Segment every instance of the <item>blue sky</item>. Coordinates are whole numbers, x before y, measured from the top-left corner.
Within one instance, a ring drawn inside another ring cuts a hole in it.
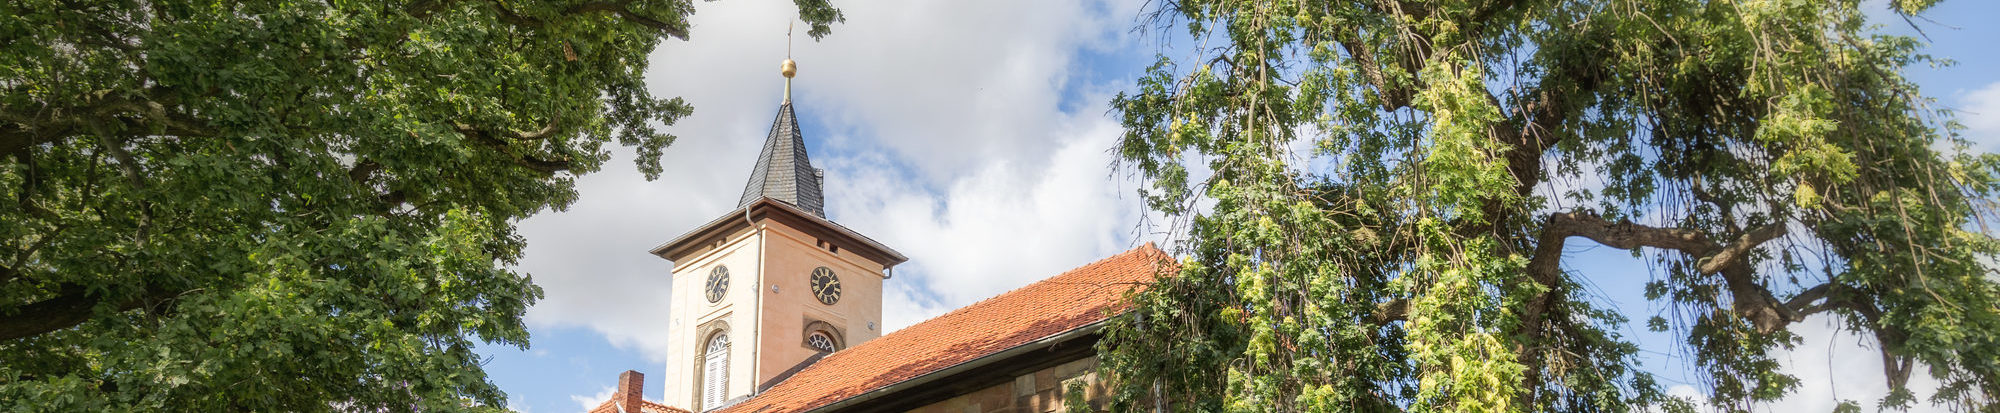
[[[890,0],[836,3],[849,18],[821,43],[797,35],[791,55],[800,63],[793,97],[815,165],[826,169],[828,216],[911,256],[886,286],[884,326],[892,330],[1164,236],[1145,224],[1133,182],[1109,168],[1117,124],[1106,115],[1105,101],[1129,86],[1158,50],[1153,37],[1132,35],[1139,1],[1043,0],[976,3]],[[579,411],[606,399],[618,373],[630,369],[648,374],[647,398],[659,400],[665,360],[669,263],[644,251],[733,208],[783,93],[777,62],[784,58],[790,2],[766,0],[697,1],[690,42],[669,41],[654,53],[648,86],[659,95],[682,96],[695,105],[695,113],[667,130],[680,138],[666,153],[662,180],[647,182],[628,166],[632,154],[623,152],[605,171],[578,179],[582,199],[566,211],[544,213],[519,224],[530,245],[521,266],[548,294],[528,315],[533,348],[486,347],[487,370],[516,410],[542,413]],[[2000,4],[1962,0],[1944,3],[1916,22],[1933,41],[1930,53],[1958,61],[1954,68],[1912,68],[1908,74],[1941,105],[1961,111],[1972,138],[1991,151],[2000,140],[2000,58],[1992,50],[2000,29],[1983,23],[2000,17]],[[1880,397],[1879,361],[1851,336],[1836,335],[1822,320],[1808,320],[1802,328],[1808,343],[1784,355],[1806,382],[1799,395],[1769,410],[1828,411],[1835,397],[1868,401]],[[1641,322],[1654,311],[1639,293],[1648,274],[1626,252],[1571,242],[1573,270],[1631,276],[1593,278],[1605,301]],[[1691,395],[1698,385],[1684,375],[1674,339],[1634,326],[1626,332],[1647,350],[1646,367]],[[1912,33],[1910,26],[1899,19],[1886,22],[1888,32]],[[1871,16],[1889,16],[1880,2],[1870,2]]]

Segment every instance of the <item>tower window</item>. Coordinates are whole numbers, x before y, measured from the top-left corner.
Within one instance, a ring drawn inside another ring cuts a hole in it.
[[[811,348],[824,352],[832,352],[836,350],[833,340],[826,334],[820,331],[815,331],[806,338],[806,345]]]
[[[830,323],[824,321],[808,318],[803,321],[805,325],[801,332],[803,337],[802,346],[823,353],[838,351],[844,347],[841,330]]]
[[[702,409],[711,409],[719,406],[726,398],[726,385],[728,373],[728,365],[729,341],[727,333],[717,333],[709,340],[704,359],[701,381],[702,385]]]

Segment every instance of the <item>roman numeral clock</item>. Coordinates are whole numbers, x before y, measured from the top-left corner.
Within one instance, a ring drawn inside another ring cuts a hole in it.
[[[823,304],[832,305],[839,301],[841,293],[841,285],[838,277],[830,268],[822,266],[815,269],[811,274],[809,281],[809,285],[814,296]]]
[[[710,273],[705,284],[705,289],[706,299],[711,303],[715,303],[721,300],[729,287],[729,274],[726,266],[716,266]]]

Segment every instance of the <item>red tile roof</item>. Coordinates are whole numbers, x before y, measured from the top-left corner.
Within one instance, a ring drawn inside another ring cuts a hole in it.
[[[588,413],[692,413],[685,410],[671,407],[650,401],[641,401],[641,410],[638,412],[622,412],[617,405],[615,395],[613,400],[609,400],[588,411]]]
[[[1122,294],[1150,279],[1159,271],[1175,265],[1171,257],[1150,243],[974,304],[829,355],[759,395],[727,407],[721,412],[798,412],[817,408],[1052,336],[1097,323],[1122,310]]]

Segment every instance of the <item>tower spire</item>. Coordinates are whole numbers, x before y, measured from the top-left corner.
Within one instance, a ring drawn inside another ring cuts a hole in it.
[[[786,203],[817,216],[824,217],[821,171],[811,165],[804,141],[791,102],[791,78],[796,74],[796,63],[789,58],[789,39],[787,57],[781,64],[781,73],[786,79],[786,88],[783,102],[745,188],[739,203],[739,209],[767,197]]]

